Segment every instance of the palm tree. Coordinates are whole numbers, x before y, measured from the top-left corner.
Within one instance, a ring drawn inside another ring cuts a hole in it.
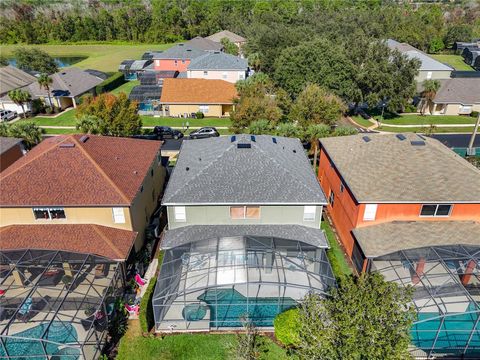
[[[439,81],[437,80],[428,79],[423,82],[423,87],[422,96],[423,100],[421,110],[421,114],[424,115],[426,110],[435,97],[441,85]]]
[[[30,102],[32,98],[31,97],[30,92],[19,89],[15,89],[8,92],[8,95],[12,101],[16,104],[21,106],[23,114],[23,117],[26,118],[26,114],[24,106],[26,102],[27,103]]]
[[[317,167],[318,157],[318,152],[319,138],[328,137],[331,132],[331,126],[324,124],[312,124],[305,129],[305,134],[304,136],[306,140],[310,141],[313,149],[314,157],[314,161],[313,165],[315,172]]]
[[[44,73],[38,77],[38,80],[37,80],[40,87],[41,88],[43,88],[48,91],[47,92],[50,106],[53,110],[53,104],[51,96],[50,87],[50,83],[51,85],[53,81],[52,79],[48,74]]]

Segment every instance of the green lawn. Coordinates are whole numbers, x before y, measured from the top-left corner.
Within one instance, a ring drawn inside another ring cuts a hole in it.
[[[128,96],[133,88],[134,87],[138,85],[140,85],[140,81],[136,80],[134,81],[129,81],[123,84],[117,88],[111,91],[112,94],[117,95],[121,92],[123,92]]]
[[[233,347],[236,342],[236,335],[232,334],[178,334],[165,336],[163,339],[159,337],[142,337],[138,328],[138,322],[130,322],[128,331],[120,341],[117,360],[132,360],[136,359],[149,360],[214,360],[233,359]],[[280,360],[288,358],[285,351],[268,338],[265,338],[267,345],[265,351],[261,355],[259,359],[265,360],[270,359]]]
[[[75,134],[80,133],[80,131],[76,129],[43,129],[45,130],[44,134],[52,135],[67,134]]]
[[[333,270],[334,274],[337,278],[344,275],[348,275],[352,274],[352,271],[346,260],[342,249],[336,238],[336,237],[327,219],[323,219],[320,227],[324,230],[330,247],[327,251],[327,255]]]
[[[75,115],[75,109],[70,109],[59,116],[54,118],[53,117],[37,116],[29,120],[35,122],[38,126],[75,126],[76,122]]]
[[[355,122],[364,127],[367,128],[373,125],[374,125],[371,121],[367,120],[362,117],[358,115],[354,116],[352,116],[352,118]]]
[[[389,132],[400,133],[412,132],[417,133],[424,133],[428,131],[428,128],[424,127],[416,127],[402,128],[396,127],[382,126],[374,130],[376,130]],[[472,133],[473,129],[473,125],[472,127],[436,127],[433,133]]]
[[[474,71],[474,69],[463,61],[463,59],[460,55],[448,54],[432,54],[428,56],[430,56],[435,59],[452,67],[456,70],[463,71]]]
[[[38,48],[45,51],[53,56],[69,56],[88,57],[72,66],[87,69],[94,69],[106,72],[114,72],[118,70],[118,66],[123,60],[130,59],[140,59],[142,54],[146,51],[151,50],[165,50],[174,44],[136,44],[132,45],[126,44],[121,45],[117,44],[96,44],[80,45],[72,44],[50,45],[2,45],[2,56],[11,57],[13,51],[19,47]]]
[[[431,115],[421,116],[423,115],[408,114],[410,115],[402,115],[391,118],[386,118],[382,123],[386,125],[390,124],[399,125],[420,125],[441,124],[475,124],[476,118],[468,116],[442,115],[433,116]]]
[[[154,126],[159,125],[182,128],[182,123],[189,121],[189,127],[202,127],[206,126],[223,127],[230,127],[231,123],[229,118],[215,118],[193,119],[176,118],[168,117],[161,117],[145,116],[141,116],[143,124],[143,126]]]

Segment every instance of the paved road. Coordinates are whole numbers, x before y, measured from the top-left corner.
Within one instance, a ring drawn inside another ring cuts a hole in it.
[[[180,148],[183,141],[183,138],[177,140],[173,139],[166,139],[164,143],[161,148],[162,150],[169,151],[178,151]]]
[[[451,148],[453,147],[460,148],[467,148],[472,134],[435,134],[431,136]],[[477,134],[474,143],[474,147],[480,147],[480,134]]]

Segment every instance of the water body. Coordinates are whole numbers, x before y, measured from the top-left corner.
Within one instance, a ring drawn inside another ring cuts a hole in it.
[[[58,67],[61,68],[67,67],[86,59],[86,57],[80,57],[76,56],[76,57],[71,56],[69,57],[53,57],[54,61],[56,62]],[[16,59],[12,58],[8,60],[9,64],[13,66],[16,66]]]

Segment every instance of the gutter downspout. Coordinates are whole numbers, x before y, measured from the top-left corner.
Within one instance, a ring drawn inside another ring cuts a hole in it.
[[[473,146],[474,145],[474,141],[476,137],[480,123],[480,112],[479,114],[471,137],[467,150],[467,155],[470,156],[474,156],[475,154],[475,150]]]

